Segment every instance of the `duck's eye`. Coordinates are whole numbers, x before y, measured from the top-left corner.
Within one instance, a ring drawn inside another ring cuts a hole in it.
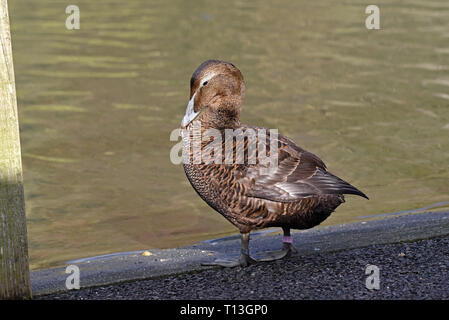
[[[203,86],[207,85],[208,81],[204,81],[206,82],[203,82],[202,86],[203,84]]]

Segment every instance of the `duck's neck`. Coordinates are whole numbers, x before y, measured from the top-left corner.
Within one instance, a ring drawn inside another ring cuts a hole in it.
[[[223,131],[227,129],[236,129],[240,127],[240,120],[238,119],[234,120],[236,121],[217,122],[219,123],[209,122],[201,122],[201,125],[202,129],[206,130],[209,129],[215,129],[221,131]]]
[[[212,108],[208,110],[201,119],[201,123],[204,128],[209,129],[209,128],[214,129],[222,130],[229,129],[235,129],[240,127],[240,107],[228,103],[224,104],[217,108]]]

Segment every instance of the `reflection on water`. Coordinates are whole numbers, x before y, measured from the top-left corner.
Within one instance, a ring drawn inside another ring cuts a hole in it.
[[[357,217],[418,208],[449,200],[449,99],[449,6],[446,0],[378,1],[381,12],[381,30],[366,30],[364,20],[367,1],[279,1],[275,4],[236,0],[229,2],[139,0],[77,1],[81,14],[81,30],[65,29],[67,1],[34,1],[16,0],[10,2],[10,10],[21,128],[31,262],[31,268],[51,266],[67,260],[113,252],[172,247],[232,233],[235,229],[201,200],[189,185],[181,167],[170,163],[169,152],[174,143],[169,141],[169,133],[179,126],[188,99],[190,74],[204,59],[215,58],[231,61],[243,71],[248,86],[242,122],[278,129],[302,146],[323,158],[330,170],[366,192],[371,201],[350,197],[324,224],[334,224],[355,221]]]

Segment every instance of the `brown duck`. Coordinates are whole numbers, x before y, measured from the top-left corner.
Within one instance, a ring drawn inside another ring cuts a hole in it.
[[[217,260],[211,264],[229,267],[244,266],[257,261],[249,256],[249,235],[252,230],[270,227],[281,227],[284,233],[282,251],[267,253],[260,261],[268,261],[282,258],[295,251],[289,229],[308,229],[320,224],[344,201],[344,194],[355,194],[368,199],[366,195],[353,186],[327,171],[326,166],[320,158],[296,145],[293,141],[281,135],[274,135],[266,129],[240,124],[241,107],[245,92],[245,86],[242,74],[233,64],[216,60],[208,60],[201,64],[193,74],[190,81],[190,100],[181,125],[183,129],[184,168],[188,179],[201,198],[239,229],[242,243],[240,257],[236,261],[229,259]],[[260,160],[262,153],[275,159],[275,166],[270,167],[269,162]],[[255,133],[267,132],[261,136]]]

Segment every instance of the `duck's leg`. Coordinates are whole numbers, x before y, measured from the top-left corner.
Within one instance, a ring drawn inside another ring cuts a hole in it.
[[[208,263],[201,263],[204,265],[216,265],[224,267],[233,267],[240,266],[245,267],[249,265],[258,262],[249,256],[249,248],[250,232],[247,233],[241,233],[241,250],[240,255],[238,259],[216,259],[215,261]]]
[[[262,254],[262,258],[258,259],[258,261],[272,261],[284,258],[289,256],[293,253],[297,253],[296,249],[293,245],[293,239],[290,233],[290,228],[283,227],[283,243],[282,250],[277,251],[273,251],[267,252]]]
[[[256,260],[250,257],[249,252],[249,246],[250,234],[249,232],[247,233],[241,233],[241,252],[239,258],[240,266],[246,267],[247,266],[251,264],[253,264],[257,262]]]
[[[290,228],[284,228],[283,226],[283,234],[284,232],[283,239],[283,250],[285,250],[287,251],[287,255],[290,256],[292,254],[297,253],[297,249],[293,246],[293,239],[290,233]]]

